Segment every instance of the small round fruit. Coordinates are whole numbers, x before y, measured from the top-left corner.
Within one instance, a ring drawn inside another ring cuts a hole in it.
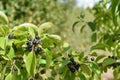
[[[46,73],[45,72],[45,70],[43,69],[39,72],[42,74]]]
[[[12,33],[8,35],[8,39],[13,39],[14,37],[13,33]]]
[[[73,55],[69,54],[68,53],[68,57],[71,57]]]
[[[70,61],[73,62],[74,62],[74,58],[70,58]]]

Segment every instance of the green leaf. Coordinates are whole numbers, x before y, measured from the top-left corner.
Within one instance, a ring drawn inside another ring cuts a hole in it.
[[[84,74],[80,72],[78,75],[79,79],[80,80],[87,80]]]
[[[91,71],[89,65],[83,64],[81,64],[80,68],[82,71],[84,73],[88,75],[91,75]]]
[[[46,22],[44,23],[39,26],[38,33],[40,34],[44,32],[46,32],[50,29],[54,27],[54,24],[50,22]]]
[[[0,37],[0,48],[4,49],[5,47],[5,43],[6,41],[5,37]]]
[[[12,73],[11,72],[6,76],[5,80],[13,80]]]
[[[61,37],[57,35],[48,35],[48,38],[52,40],[53,44],[54,42],[55,44],[60,46],[61,45],[61,41],[62,41]]]
[[[9,24],[9,22],[7,17],[1,10],[0,13],[0,21],[4,24]]]
[[[94,56],[98,56],[96,52],[93,52],[89,55]]]
[[[20,25],[13,28],[13,31],[19,30],[25,32],[26,30],[29,34],[29,30],[31,34],[35,33],[38,31],[38,27],[36,25],[29,23],[24,23]],[[32,29],[33,29],[33,30],[32,31]],[[33,32],[33,31],[34,31],[35,32]],[[31,32],[32,32],[32,33],[31,33]]]
[[[96,62],[97,62],[105,57],[105,55],[101,55],[97,57],[95,61]]]
[[[97,34],[95,33],[93,33],[91,37],[92,42],[96,42],[97,40]]]
[[[24,57],[25,61],[26,69],[29,75],[33,76],[35,74],[36,66],[36,57],[34,52],[32,51],[30,52],[25,54]]]
[[[103,64],[103,66],[107,66],[116,62],[114,59],[110,58],[106,58],[103,62],[102,66]]]
[[[11,46],[9,53],[7,55],[11,60],[14,56],[14,50]]]
[[[80,22],[78,21],[77,21],[73,23],[72,28],[73,33],[74,31],[75,26]]]
[[[92,22],[87,22],[88,25],[92,31],[95,31],[96,27],[94,23]]]
[[[99,75],[101,74],[101,72],[100,68],[97,63],[93,62],[89,62],[88,61],[89,65],[94,72]]]
[[[40,59],[39,62],[39,64],[46,64],[46,60],[44,59]]]
[[[51,54],[50,50],[46,49],[44,50],[46,54],[46,68],[47,70],[50,66],[52,62],[52,52]]]
[[[82,25],[81,29],[80,27],[80,32],[82,32],[86,25],[85,23],[84,25]]]
[[[104,43],[99,43],[97,44],[92,46],[91,49],[92,50],[105,50],[107,46],[108,45],[102,44]]]

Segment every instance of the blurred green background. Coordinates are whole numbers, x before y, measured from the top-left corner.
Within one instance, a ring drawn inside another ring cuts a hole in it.
[[[57,34],[61,36],[64,42],[68,42],[70,45],[72,50],[77,51],[83,51],[87,53],[89,53],[89,50],[91,43],[90,37],[92,32],[91,33],[90,29],[87,27],[86,26],[82,33],[80,32],[80,28],[83,24],[83,22],[81,22],[75,26],[75,32],[72,31],[72,26],[75,21],[79,19],[76,18],[81,15],[85,15],[85,21],[92,21],[94,19],[93,12],[90,8],[87,8],[85,9],[76,5],[76,0],[41,0],[0,0],[0,10],[4,12],[8,16],[10,23],[10,27],[13,27],[26,22],[32,23],[38,26],[43,23],[46,22],[52,22],[55,26],[53,30],[51,30],[51,33],[53,33]]]

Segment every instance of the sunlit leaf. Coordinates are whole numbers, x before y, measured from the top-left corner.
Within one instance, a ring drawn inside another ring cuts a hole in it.
[[[12,73],[11,72],[6,76],[5,80],[13,80]]]
[[[4,49],[5,47],[5,43],[6,41],[5,37],[0,37],[0,48]]]
[[[9,22],[7,17],[1,10],[0,13],[0,21],[4,24],[8,24]]]
[[[50,50],[46,49],[44,50],[46,54],[46,68],[47,70],[50,66],[52,62],[52,52],[51,54]]]
[[[35,74],[36,66],[36,57],[34,52],[33,51],[29,53],[27,53],[24,55],[25,63],[28,74],[33,76]]]
[[[103,64],[103,66],[107,66],[116,62],[114,59],[110,58],[106,58],[103,62],[102,66]]]
[[[87,80],[84,74],[80,72],[78,75],[79,79],[80,80]]]

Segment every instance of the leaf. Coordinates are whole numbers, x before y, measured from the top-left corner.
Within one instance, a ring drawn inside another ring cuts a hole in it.
[[[69,50],[70,49],[70,45],[66,42],[64,42],[63,47],[65,51]]]
[[[86,25],[85,23],[84,25],[82,25],[81,29],[80,27],[80,32],[82,32]]]
[[[38,30],[39,34],[44,33],[42,32],[46,32],[50,29],[54,27],[54,24],[50,22],[46,22],[40,25]]]
[[[80,22],[78,21],[77,21],[73,23],[72,28],[73,33],[74,31],[75,26]]]
[[[88,25],[92,31],[95,31],[96,27],[94,23],[92,22],[87,22]]]
[[[48,38],[51,39],[54,44],[55,42],[55,44],[60,46],[62,42],[61,43],[62,40],[60,36],[56,35],[48,35]]]
[[[96,62],[97,62],[105,57],[105,55],[101,55],[97,57],[95,61]]]
[[[91,75],[91,71],[89,66],[85,64],[81,64],[80,68],[82,71],[84,73],[88,75]]]
[[[0,21],[4,24],[9,24],[9,22],[7,17],[1,10],[0,13]]]
[[[25,61],[26,69],[29,75],[33,76],[35,74],[36,66],[36,57],[34,52],[32,51],[30,52],[25,54],[24,57]]]
[[[102,43],[98,43],[98,44],[92,46],[91,49],[92,50],[106,50],[104,49],[108,46]]]
[[[39,64],[46,64],[46,60],[44,59],[40,59],[39,62]]]
[[[106,58],[103,62],[102,66],[103,64],[103,66],[107,66],[116,62],[114,59],[110,58]]]
[[[11,60],[14,56],[14,50],[11,46],[9,53],[7,55]]]
[[[80,72],[78,75],[79,79],[80,80],[87,80],[84,74]]]
[[[0,48],[5,49],[5,44],[6,40],[5,37],[0,37]]]
[[[19,30],[25,32],[25,31],[29,32],[30,31],[31,33],[31,29],[33,29],[32,33],[34,31],[35,34],[38,30],[37,26],[33,24],[29,23],[24,23],[20,25],[13,28],[13,31]]]
[[[46,49],[44,50],[46,54],[46,68],[47,70],[50,66],[52,62],[52,52],[51,54],[50,50]]]
[[[96,52],[93,52],[89,55],[94,56],[98,56]]]
[[[100,68],[97,63],[93,62],[89,62],[88,61],[89,65],[94,72],[99,75],[101,72]]]
[[[6,77],[5,80],[13,80],[11,71]]]
[[[97,40],[97,34],[95,33],[93,33],[91,37],[92,42],[96,42]]]

